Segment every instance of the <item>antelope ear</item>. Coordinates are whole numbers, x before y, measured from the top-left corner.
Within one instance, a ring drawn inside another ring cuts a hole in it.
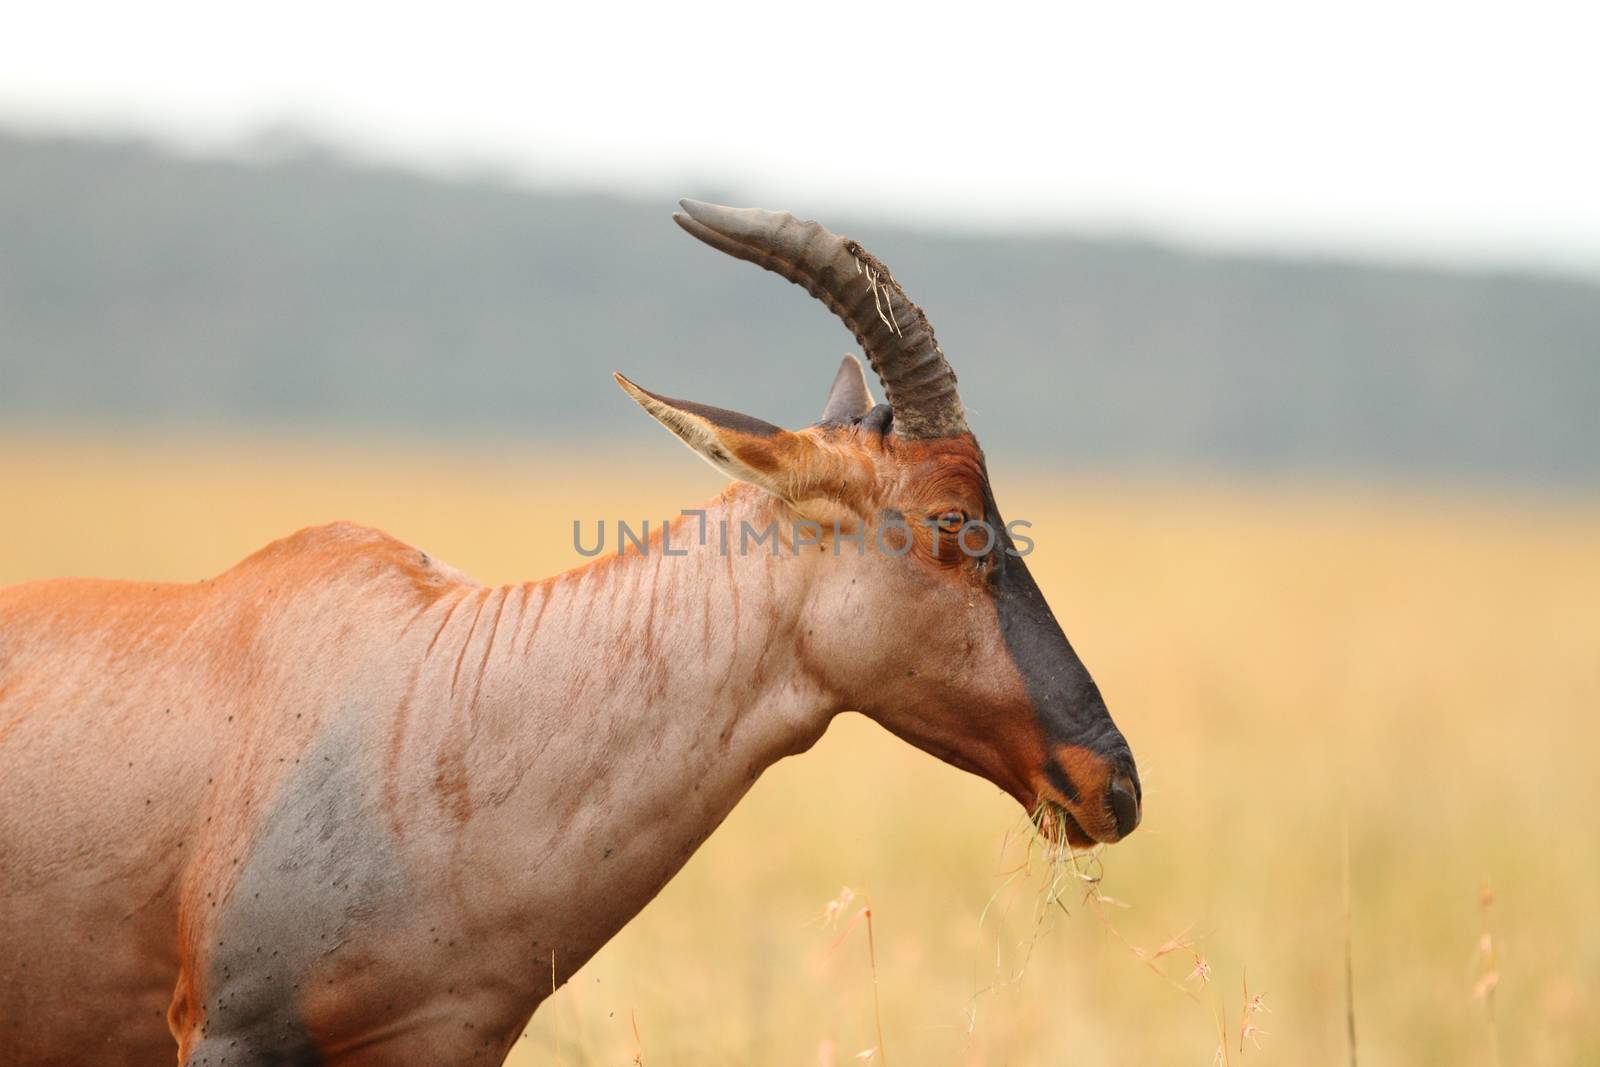
[[[861,363],[854,356],[846,354],[843,358],[829,392],[819,423],[823,425],[848,423],[864,416],[874,405]]]
[[[808,438],[743,414],[698,403],[661,396],[641,388],[621,374],[613,372],[618,385],[648,413],[714,467],[736,480],[752,483],[792,503],[805,494],[803,487],[813,482],[812,472],[818,458],[816,445]]]

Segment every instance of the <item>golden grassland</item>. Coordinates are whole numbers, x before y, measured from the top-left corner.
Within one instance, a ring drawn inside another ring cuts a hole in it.
[[[1600,1062],[1600,773],[1600,622],[1600,508],[1591,503],[1439,494],[1057,478],[1002,469],[996,489],[1006,514],[1035,523],[1033,569],[1135,748],[1146,783],[1144,828],[1099,858],[1100,883],[1074,880],[1039,930],[1042,866],[1014,875],[1026,852],[1016,805],[986,784],[931,760],[855,716],[844,716],[811,753],[776,766],[660,898],[539,1012],[512,1064],[851,1064],[879,1043],[862,902],[870,902],[883,1040],[875,1064],[1211,1064],[1223,1043],[1229,1063],[1346,1063],[1342,830],[1347,824],[1355,1017],[1362,1065],[1496,1063],[1556,1064]],[[489,582],[533,577],[573,565],[570,520],[661,517],[716,493],[717,476],[665,442],[655,455],[599,458],[500,447],[71,438],[0,437],[0,582],[77,573],[188,580],[219,571],[268,540],[312,523],[347,517],[384,528]],[[1267,1009],[1242,1018],[1262,1032],[1240,1041],[1245,983]],[[824,907],[845,885],[858,895],[825,927]],[[1481,952],[1485,918],[1494,958]]]

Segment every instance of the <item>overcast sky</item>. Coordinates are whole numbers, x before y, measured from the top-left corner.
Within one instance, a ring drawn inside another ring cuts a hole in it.
[[[1211,245],[1542,265],[1600,275],[1600,4],[1392,3],[1231,2],[1054,4],[1039,10],[969,3],[935,16],[933,3],[649,4],[439,4],[426,14],[371,0],[246,6],[200,2],[52,3],[12,4],[0,32],[0,123],[50,129],[133,129],[201,148],[225,147],[272,123],[291,122],[375,154],[433,168],[489,165],[530,181],[586,184],[665,197],[690,189],[726,189],[812,216],[834,211],[956,226],[1066,226],[1147,231]]]

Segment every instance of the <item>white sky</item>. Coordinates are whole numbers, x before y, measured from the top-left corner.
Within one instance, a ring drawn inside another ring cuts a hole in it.
[[[379,155],[431,167],[486,164],[536,182],[578,183],[663,196],[722,189],[812,216],[833,210],[949,226],[1041,225],[1142,230],[1211,244],[1539,265],[1600,274],[1600,5],[1428,3],[1234,2],[1053,4],[1043,8],[856,2],[661,4],[439,4],[427,11],[368,0],[252,5],[144,0],[104,3],[12,3],[0,28],[0,123],[42,128],[133,129],[205,149],[233,144],[266,125],[290,121]]]

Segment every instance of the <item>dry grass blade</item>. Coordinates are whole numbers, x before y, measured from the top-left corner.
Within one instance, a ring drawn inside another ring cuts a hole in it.
[[[863,906],[855,911],[829,949],[830,954],[835,952],[856,926],[864,922],[866,928],[873,997],[874,1022],[877,1045],[858,1054],[858,1058],[887,1066],[882,1018],[881,995],[876,957],[875,932],[873,926],[873,914],[870,902],[863,899]],[[834,926],[859,894],[846,885],[838,895],[824,906],[822,920],[825,926]]]
[[[1269,1036],[1269,1032],[1263,1029],[1257,1024],[1251,1021],[1251,1016],[1268,1012],[1264,1002],[1264,993],[1251,994],[1248,985],[1247,975],[1241,971],[1242,1001],[1239,1029],[1239,1052],[1243,1056],[1246,1040],[1255,1048],[1260,1049],[1259,1037]]]
[[[1484,1003],[1488,1024],[1491,1061],[1497,1067],[1501,1062],[1500,1043],[1495,1008],[1495,997],[1500,977],[1496,951],[1490,928],[1490,911],[1494,902],[1494,894],[1486,880],[1480,890],[1480,908],[1482,919],[1482,928],[1476,952],[1476,961],[1478,976],[1473,989],[1473,996]]]
[[[1353,989],[1352,910],[1349,826],[1348,806],[1346,806],[1341,823],[1341,873],[1343,918],[1344,992],[1347,1050],[1349,1067],[1358,1067],[1356,1020]]]

